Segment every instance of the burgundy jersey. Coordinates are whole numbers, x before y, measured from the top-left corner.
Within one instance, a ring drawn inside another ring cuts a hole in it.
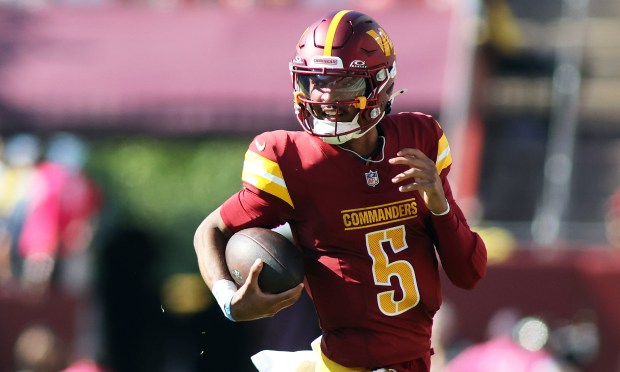
[[[225,223],[234,231],[253,226],[275,227],[288,221],[297,244],[304,250],[306,289],[314,302],[323,334],[321,349],[327,357],[345,366],[374,368],[415,359],[429,352],[432,320],[441,303],[441,294],[437,256],[452,282],[461,287],[470,288],[484,275],[486,265],[486,251],[482,240],[470,230],[461,211],[455,202],[446,177],[452,162],[448,141],[439,125],[432,117],[418,113],[403,113],[385,117],[378,126],[384,150],[375,157],[375,162],[365,162],[351,153],[303,132],[276,131],[263,133],[255,137],[246,154],[242,177],[244,188],[222,205],[221,215]],[[408,167],[388,163],[402,148],[418,148],[436,163],[451,210],[445,216],[432,216],[418,192],[401,193],[391,179]]]

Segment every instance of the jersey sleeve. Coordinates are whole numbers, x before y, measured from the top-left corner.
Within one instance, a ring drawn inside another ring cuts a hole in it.
[[[444,270],[452,283],[459,287],[466,288],[473,288],[486,273],[487,255],[485,244],[478,234],[471,230],[462,211],[456,201],[447,177],[452,165],[452,153],[446,136],[439,124],[435,120],[435,131],[437,138],[436,167],[442,181],[445,195],[450,207],[449,213],[442,216],[430,215],[435,234],[436,248]]]
[[[486,274],[487,254],[485,244],[478,234],[471,230],[462,211],[454,199],[448,180],[444,181],[444,189],[450,208],[449,214],[439,216],[431,216],[432,223],[435,233],[436,248],[444,270],[453,284],[459,287],[469,289],[474,287]]]
[[[452,155],[448,139],[439,123],[432,116],[418,112],[412,113],[403,112],[395,116],[396,123],[401,131],[398,136],[405,138],[405,142],[401,143],[402,147],[415,147],[421,150],[431,159],[435,161],[436,169],[442,180],[445,180],[452,166]]]
[[[284,141],[272,132],[257,135],[250,144],[245,154],[241,178],[243,185],[242,189],[225,201],[220,210],[220,214],[228,227],[234,231],[257,226],[271,228],[281,225],[290,218],[293,207],[293,203],[279,163],[279,154],[281,153]]]

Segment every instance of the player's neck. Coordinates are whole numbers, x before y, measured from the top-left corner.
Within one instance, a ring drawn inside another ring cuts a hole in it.
[[[359,138],[355,138],[348,141],[340,146],[340,147],[353,151],[362,157],[367,158],[372,156],[376,151],[378,144],[379,137],[377,128],[375,126],[363,136]]]

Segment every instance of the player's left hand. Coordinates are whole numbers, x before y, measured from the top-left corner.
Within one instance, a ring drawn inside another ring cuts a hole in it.
[[[432,213],[440,214],[446,211],[448,207],[441,179],[437,171],[435,163],[420,150],[411,148],[406,148],[401,150],[397,153],[397,157],[389,159],[390,164],[407,166],[409,168],[395,176],[392,180],[393,183],[405,183],[398,187],[400,192],[406,192],[417,191],[421,193],[427,206]],[[406,183],[408,181],[414,181],[410,183]]]

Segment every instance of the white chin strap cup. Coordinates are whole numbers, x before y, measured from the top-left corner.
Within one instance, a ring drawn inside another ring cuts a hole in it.
[[[340,145],[352,139],[361,137],[375,126],[371,126],[363,132],[356,131],[354,130],[359,128],[358,119],[360,114],[359,112],[351,122],[338,122],[338,131],[336,132],[335,123],[328,120],[320,120],[316,118],[313,119],[314,123],[314,128],[313,130],[314,134],[318,136],[325,142],[332,145]],[[397,96],[407,92],[407,89],[400,89],[393,93],[390,97],[389,101],[392,103]],[[378,118],[377,123],[382,119],[386,112],[382,112],[379,119]],[[331,136],[333,134],[337,134],[340,133],[346,133],[348,134]],[[321,136],[323,135],[331,135],[329,136]]]
[[[321,120],[314,118],[314,126],[313,130],[315,135],[319,136],[324,142],[335,145],[344,143],[353,138],[358,132],[354,131],[360,128],[358,122],[359,112],[351,122],[338,122],[336,127],[336,123],[328,120]],[[331,136],[334,134],[338,134],[340,133],[348,133],[343,135]]]

